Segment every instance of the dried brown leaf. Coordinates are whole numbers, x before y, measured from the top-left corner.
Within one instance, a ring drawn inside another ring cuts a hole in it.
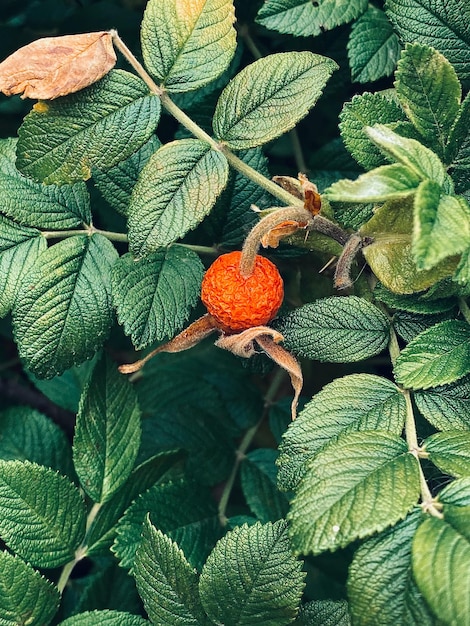
[[[33,42],[19,49],[0,64],[0,91],[7,95],[22,94],[21,98],[34,98],[44,100],[49,100],[81,90],[102,78],[116,64],[116,56],[113,46],[111,33],[104,31],[99,32],[43,38]]]

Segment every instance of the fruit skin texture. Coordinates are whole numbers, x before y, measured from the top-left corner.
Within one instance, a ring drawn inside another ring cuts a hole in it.
[[[282,279],[275,265],[264,257],[257,255],[253,272],[249,277],[245,278],[241,275],[239,267],[241,255],[240,250],[219,256],[207,270],[202,283],[201,298],[207,309],[224,332],[235,333],[256,326],[264,325],[274,318],[283,301],[284,291]]]

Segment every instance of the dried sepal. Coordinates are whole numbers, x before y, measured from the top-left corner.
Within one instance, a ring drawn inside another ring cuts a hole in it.
[[[304,208],[312,215],[317,215],[321,209],[321,197],[315,184],[316,183],[311,182],[305,174],[299,173],[297,179],[289,176],[274,176],[273,181],[275,182],[285,190],[295,197],[304,201]]]
[[[293,220],[286,220],[272,229],[261,238],[261,244],[263,248],[278,248],[281,239],[293,235],[300,229],[307,229],[308,225],[308,221],[301,222]]]

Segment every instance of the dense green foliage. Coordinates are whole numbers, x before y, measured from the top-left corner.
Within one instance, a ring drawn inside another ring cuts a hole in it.
[[[0,625],[225,626],[470,626],[470,177],[470,7],[459,0],[269,0],[250,2],[243,0],[103,0],[6,0],[0,9],[0,54],[3,59],[24,43],[54,34],[111,30],[119,65],[85,88],[32,106],[17,96],[0,99],[0,327],[4,348],[0,379]],[[158,354],[136,373],[126,378],[117,368],[172,338],[204,313],[199,297],[204,271],[220,253],[240,248],[260,217],[272,221],[278,211],[282,228],[294,226],[280,246],[263,251],[279,268],[285,283],[285,301],[271,327],[282,336],[282,346],[301,361],[304,383],[298,417],[291,423],[289,377],[262,353],[246,360],[217,347],[211,337],[183,352]],[[319,187],[323,222],[282,220],[282,206],[309,208],[293,179],[300,171]],[[288,186],[273,183],[272,175],[292,177]]]

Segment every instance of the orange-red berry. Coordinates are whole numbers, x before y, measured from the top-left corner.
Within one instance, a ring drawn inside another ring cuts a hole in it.
[[[241,255],[240,250],[219,256],[209,268],[203,278],[201,298],[208,311],[215,319],[223,330],[230,332],[238,332],[259,325],[264,325],[274,318],[283,300],[284,292],[282,279],[275,265],[264,257],[257,255],[253,272],[247,279],[241,275],[239,267]]]

